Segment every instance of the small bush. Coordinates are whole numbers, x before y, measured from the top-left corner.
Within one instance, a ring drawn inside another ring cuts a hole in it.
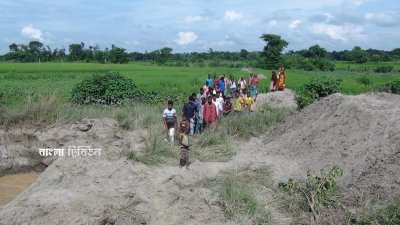
[[[343,172],[339,167],[335,166],[326,174],[322,169],[320,172],[320,176],[315,176],[309,171],[307,174],[307,181],[300,181],[290,180],[285,183],[279,183],[278,187],[283,191],[287,193],[289,198],[293,199],[296,203],[298,209],[302,209],[306,213],[310,212],[312,215],[312,217],[316,222],[319,218],[320,212],[325,208],[336,207],[340,205],[338,201],[335,196],[335,193],[338,187],[336,179],[342,176]]]
[[[384,65],[376,67],[374,71],[378,73],[387,73],[392,71],[394,67],[391,65]]]
[[[338,92],[338,88],[342,80],[339,78],[334,79],[334,78],[323,77],[321,78],[316,78],[312,79],[297,92],[295,99],[297,103],[299,109],[301,109],[312,103],[316,100],[334,93]]]
[[[366,76],[365,75],[357,78],[356,77],[357,82],[358,82],[364,85],[364,86],[368,86],[372,85],[372,80]]]
[[[300,91],[296,93],[295,100],[299,109],[302,109],[309,105],[313,103],[315,99],[314,98],[309,92],[303,89],[300,90]]]
[[[400,79],[397,79],[397,80],[389,82],[385,84],[381,85],[377,87],[376,86],[376,91],[382,92],[386,92],[396,94],[400,94]]]
[[[304,89],[310,93],[316,99],[317,99],[328,96],[329,95],[337,92],[339,86],[342,81],[339,77],[335,79],[333,78],[323,77],[321,78],[315,78],[310,80],[304,87]]]
[[[124,100],[130,99],[135,96],[135,92],[136,86],[132,80],[124,77],[118,72],[110,72],[105,74],[99,75],[94,75],[91,77],[86,79],[79,83],[72,89],[71,102],[79,104],[85,104],[94,103],[112,105],[118,104],[122,104]]]

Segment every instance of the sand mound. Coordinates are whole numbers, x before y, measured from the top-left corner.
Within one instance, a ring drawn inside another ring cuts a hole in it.
[[[281,169],[276,171],[280,178],[291,176],[304,176],[306,171],[310,169],[315,172],[323,168],[339,165],[343,169],[344,174],[341,180],[343,191],[348,198],[350,203],[359,204],[363,202],[374,201],[380,202],[390,200],[394,197],[400,195],[400,96],[388,94],[366,94],[355,96],[345,96],[341,94],[334,94],[308,107],[301,112],[288,118],[284,123],[278,125],[266,134],[262,136],[258,148],[265,151],[263,158],[273,157],[280,158],[281,162],[287,160],[289,165],[282,166],[278,165]]]
[[[285,91],[278,91],[265,94],[258,94],[256,101],[256,104],[259,105],[269,104],[271,107],[276,108],[283,108],[296,109],[297,105],[295,101],[295,94],[292,90],[288,89],[283,90]]]

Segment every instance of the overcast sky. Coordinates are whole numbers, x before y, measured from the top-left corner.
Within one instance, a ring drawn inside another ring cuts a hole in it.
[[[0,54],[7,52],[11,43],[27,43],[31,40],[39,40],[53,49],[64,46],[68,50],[68,44],[84,42],[86,46],[97,44],[103,49],[114,44],[130,51],[151,51],[167,46],[173,48],[175,52],[207,51],[210,47],[215,51],[238,51],[243,48],[250,51],[261,50],[265,43],[258,38],[264,33],[277,34],[289,42],[288,50],[298,50],[318,44],[330,51],[349,49],[356,45],[365,49],[370,48],[389,50],[400,47],[400,0],[231,0],[65,0],[46,1],[42,0],[0,0]]]

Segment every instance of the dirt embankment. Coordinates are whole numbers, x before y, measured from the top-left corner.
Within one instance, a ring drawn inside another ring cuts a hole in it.
[[[291,116],[259,137],[246,142],[235,143],[236,155],[230,162],[204,162],[194,161],[190,170],[180,169],[175,165],[164,165],[157,167],[150,167],[127,159],[122,152],[127,149],[138,151],[143,147],[143,141],[140,134],[136,131],[129,132],[120,130],[116,121],[110,119],[86,120],[77,124],[69,124],[40,131],[29,130],[36,136],[36,143],[43,143],[53,138],[59,147],[76,146],[89,146],[101,149],[101,157],[56,157],[34,184],[10,203],[0,208],[0,224],[249,224],[245,221],[232,222],[226,219],[218,202],[218,197],[209,190],[198,186],[198,182],[218,176],[222,171],[247,165],[271,165],[275,182],[284,181],[292,177],[304,177],[308,169],[315,171],[338,164],[344,171],[344,175],[340,181],[343,187],[342,192],[355,207],[368,201],[383,202],[400,195],[400,96],[387,94],[370,94],[355,96],[346,96],[337,93],[324,99]],[[285,102],[287,92],[278,92],[265,96],[259,95],[258,103],[263,99],[276,98],[276,102]],[[289,223],[273,215],[274,224],[286,224]]]
[[[287,118],[285,122],[277,125],[259,138],[255,139],[253,149],[257,149],[255,154],[260,158],[267,159],[275,166],[276,178],[284,180],[290,177],[304,177],[308,168],[316,173],[321,169],[328,168],[338,164],[345,172],[340,180],[342,187],[342,192],[347,198],[349,204],[356,206],[378,202],[384,202],[400,196],[400,95],[383,94],[366,94],[355,96],[347,96],[340,94],[334,94],[308,107],[301,112]]]

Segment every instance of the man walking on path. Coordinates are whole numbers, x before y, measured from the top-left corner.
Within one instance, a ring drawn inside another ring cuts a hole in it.
[[[174,142],[175,130],[177,127],[177,123],[176,110],[172,108],[173,106],[173,101],[171,100],[170,99],[167,103],[167,107],[163,112],[163,114],[164,126],[167,134],[167,138],[164,140],[168,141],[168,139],[171,143],[172,145]]]
[[[195,104],[194,103],[194,98],[191,94],[191,96],[189,96],[189,101],[183,107],[183,113],[185,116],[189,121],[190,128],[189,130],[189,134],[192,135],[194,134],[194,125],[195,117],[197,116],[198,110]]]

